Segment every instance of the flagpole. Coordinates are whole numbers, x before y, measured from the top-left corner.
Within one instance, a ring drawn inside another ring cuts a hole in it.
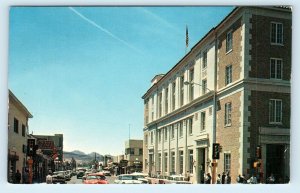
[[[188,27],[186,24],[186,40],[185,53],[186,56],[187,52],[187,51],[189,43],[188,31]]]

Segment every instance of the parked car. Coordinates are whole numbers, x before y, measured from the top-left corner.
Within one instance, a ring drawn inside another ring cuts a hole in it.
[[[108,184],[108,182],[106,178],[103,173],[92,173],[88,174],[83,182],[85,184]]]
[[[64,171],[65,175],[64,173],[66,180],[66,181],[70,181],[71,179],[71,172],[67,171]]]
[[[85,174],[85,172],[83,171],[79,171],[77,174],[77,179],[82,178]]]
[[[52,183],[55,184],[59,183],[61,184],[65,184],[66,182],[65,174],[64,171],[59,171],[57,172],[53,172],[52,179]]]
[[[116,180],[113,182],[116,184],[143,184],[144,182],[143,180],[139,180],[139,179],[141,176],[129,174],[124,174],[117,176]]]
[[[185,177],[181,175],[172,175],[168,177],[167,180],[163,181],[167,184],[191,184],[191,182],[185,180]]]
[[[111,176],[111,175],[110,171],[106,170],[103,170],[102,173],[106,176]]]

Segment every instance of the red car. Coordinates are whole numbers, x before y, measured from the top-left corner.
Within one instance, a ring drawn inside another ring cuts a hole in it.
[[[105,175],[104,177],[103,173],[90,173],[92,174],[88,174],[86,177],[86,178],[83,183],[86,184],[108,184],[108,180],[107,182]]]

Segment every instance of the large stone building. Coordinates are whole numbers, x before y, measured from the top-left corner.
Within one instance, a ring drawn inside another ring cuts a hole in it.
[[[213,173],[213,178],[217,173],[230,172],[233,180],[240,174],[248,175],[258,174],[263,182],[272,172],[280,184],[289,176],[290,112],[291,44],[291,34],[292,18],[291,9],[282,7],[237,7],[211,30],[171,69],[164,75],[160,74],[153,78],[151,86],[143,96],[144,102],[144,171],[153,175],[168,176],[172,174],[180,174],[185,175],[189,170],[192,183],[203,183],[203,173]],[[220,144],[219,159],[212,159],[213,142]]]
[[[28,120],[33,117],[26,107],[22,104],[14,94],[9,90],[9,98],[8,121],[8,164],[7,176],[9,182],[13,182],[13,177],[17,170],[21,172],[26,168],[27,164],[27,156],[26,156],[28,133]]]

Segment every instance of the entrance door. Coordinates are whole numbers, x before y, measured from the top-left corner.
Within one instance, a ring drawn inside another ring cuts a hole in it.
[[[205,159],[206,161],[205,154],[205,148],[199,148],[197,149],[198,153],[198,165],[197,163],[198,167],[198,176],[197,183],[204,184],[204,180],[205,166]]]
[[[270,144],[266,146],[266,178],[269,177],[273,172],[276,181],[274,182],[279,183],[283,183],[284,176],[285,171],[284,170],[284,157],[285,145],[279,144],[280,145],[274,144]]]

